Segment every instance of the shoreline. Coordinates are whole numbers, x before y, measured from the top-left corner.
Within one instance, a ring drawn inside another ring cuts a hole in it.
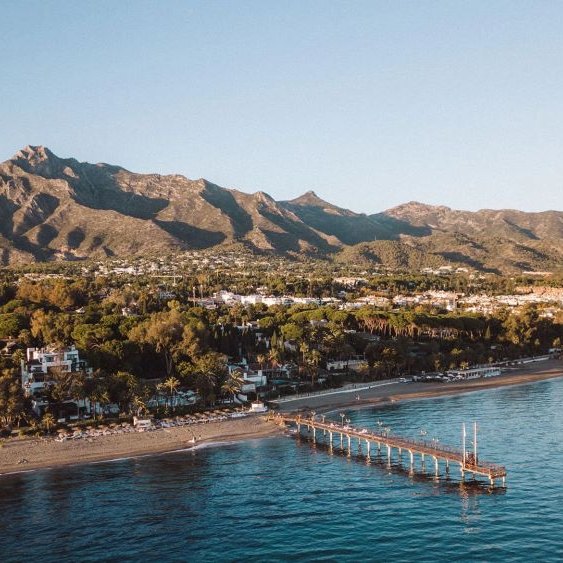
[[[443,382],[431,383],[415,382],[386,384],[368,389],[362,389],[351,395],[358,395],[360,399],[352,398],[349,391],[300,398],[293,401],[289,404],[281,404],[277,412],[297,412],[305,410],[315,410],[317,414],[324,414],[339,409],[346,409],[385,405],[396,402],[456,395],[490,389],[495,389],[507,386],[514,386],[563,377],[563,360],[548,360],[534,365],[527,365],[523,367],[513,368],[508,372],[496,377],[479,379],[449,383]]]
[[[107,462],[195,449],[205,446],[283,435],[283,428],[262,416],[250,416],[243,418],[180,427],[166,428],[144,433],[102,436],[89,440],[76,440],[57,442],[51,438],[15,438],[5,441],[0,448],[0,477],[68,466]],[[397,402],[436,398],[510,386],[521,385],[563,377],[563,360],[550,360],[539,364],[517,368],[497,377],[452,383],[396,383],[358,391],[361,400],[351,399],[349,392],[335,393],[306,397],[292,401],[291,408],[281,408],[274,412],[291,412],[314,409],[319,414],[332,412],[339,409],[355,409],[386,405]],[[194,444],[190,441],[195,435],[198,439]]]
[[[231,443],[243,440],[271,437],[282,432],[281,428],[263,417],[249,416],[244,418],[178,427],[133,434],[101,436],[89,441],[81,439],[57,443],[53,438],[15,438],[4,442],[0,450],[0,477],[44,469],[53,469],[68,466],[107,462],[195,449],[217,443]],[[195,435],[198,439],[194,444],[190,441]]]

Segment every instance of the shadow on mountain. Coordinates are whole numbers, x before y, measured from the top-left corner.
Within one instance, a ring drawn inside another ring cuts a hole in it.
[[[201,249],[211,247],[222,243],[227,238],[224,233],[205,230],[177,221],[171,221],[153,220],[155,224],[178,240],[184,243],[190,248]]]
[[[104,245],[104,241],[103,237],[99,236],[94,236],[91,240],[86,251],[88,252],[92,252],[100,250],[102,252],[108,257],[111,257],[115,256],[115,252],[111,249],[108,246]]]
[[[2,195],[0,198],[0,234],[4,235],[7,238],[11,238],[13,231],[13,213],[20,208],[10,200]]]
[[[124,215],[140,219],[152,219],[169,204],[168,200],[161,198],[153,198],[122,190],[121,186],[112,174],[115,170],[109,166],[82,165],[77,168],[79,178],[69,178],[68,182],[73,188],[73,199],[78,203],[92,209],[111,210],[118,212]]]
[[[382,234],[387,235],[387,232],[383,230],[368,217],[360,215],[341,215],[329,213],[318,207],[314,206],[293,205],[285,202],[284,207],[299,217],[304,223],[313,228],[330,236],[337,237],[343,244],[352,245],[362,242],[368,242],[381,237]]]
[[[477,269],[481,269],[485,270],[483,263],[464,254],[460,252],[451,251],[449,252],[437,252],[436,255],[441,256],[445,259],[450,262],[462,263]]]
[[[43,248],[38,244],[32,243],[30,240],[23,236],[17,236],[19,237],[14,237],[11,241],[16,249],[22,251],[26,252],[32,255],[36,260],[41,261],[46,261],[51,259],[54,255],[54,251],[48,248]]]
[[[33,196],[21,209],[23,216],[18,224],[14,226],[14,235],[20,235],[43,223],[55,212],[59,205],[60,201],[57,197],[42,192]]]
[[[400,235],[409,235],[415,237],[422,237],[432,235],[432,229],[427,226],[419,226],[413,225],[409,222],[391,217],[382,212],[378,214],[368,216],[382,228],[381,236],[377,238],[389,238],[390,240],[399,238]]]
[[[534,240],[541,240],[536,234],[529,229],[522,227],[507,219],[504,219],[504,222],[508,225],[513,229],[527,238]]]
[[[56,228],[51,225],[47,224],[43,224],[38,227],[36,237],[37,245],[40,247],[44,247],[49,245],[59,234]]]
[[[10,250],[7,248],[0,248],[0,265],[2,266],[6,266],[9,264],[10,260]]]
[[[101,210],[111,210],[127,216],[139,219],[152,219],[161,211],[167,207],[169,202],[166,199],[150,198],[136,194],[106,189],[100,189],[95,192],[91,191],[88,194],[75,192],[73,199],[79,204],[92,209]]]
[[[70,231],[67,235],[67,247],[74,249],[78,249],[85,239],[85,235],[84,231],[80,227],[76,227]]]
[[[305,224],[292,221],[280,215],[270,212],[265,209],[259,209],[261,215],[282,229],[285,233],[276,233],[272,231],[266,231],[269,239],[273,241],[278,240],[282,245],[280,248],[285,251],[288,250],[300,252],[299,239],[307,242],[322,251],[329,252],[338,250],[338,247],[331,245],[307,226]]]
[[[204,200],[227,215],[230,219],[235,237],[241,237],[245,235],[253,229],[253,223],[251,215],[244,210],[238,203],[232,194],[226,190],[215,185],[206,183],[205,188],[201,194]]]

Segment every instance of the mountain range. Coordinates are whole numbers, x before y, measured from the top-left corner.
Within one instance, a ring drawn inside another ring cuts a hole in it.
[[[220,187],[204,179],[192,180],[180,175],[137,174],[115,165],[80,162],[72,158],[59,158],[44,146],[28,146],[0,165],[0,261],[3,265],[60,259],[74,260],[114,256],[155,255],[191,249],[201,249],[241,245],[253,252],[282,254],[290,257],[307,256],[325,257],[344,263],[362,263],[404,269],[450,265],[500,272],[561,269],[563,265],[563,211],[533,213],[511,210],[484,210],[470,212],[412,202],[373,215],[359,214],[326,202],[310,191],[291,201],[277,201],[264,192],[249,193]]]

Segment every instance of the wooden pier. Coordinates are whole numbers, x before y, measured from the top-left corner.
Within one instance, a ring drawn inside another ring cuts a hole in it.
[[[319,439],[325,440],[330,449],[335,445],[350,453],[353,439],[357,440],[358,452],[362,452],[362,444],[365,444],[366,457],[369,459],[373,448],[377,448],[377,452],[380,456],[383,447],[386,451],[387,459],[391,461],[393,449],[401,460],[403,453],[408,453],[411,469],[413,469],[416,455],[420,456],[422,466],[424,469],[426,456],[432,460],[436,476],[439,476],[439,461],[444,462],[446,475],[450,470],[450,464],[458,465],[463,480],[466,473],[483,476],[489,479],[492,486],[500,479],[505,486],[506,470],[504,466],[480,460],[477,453],[476,425],[473,446],[473,451],[465,451],[465,424],[462,431],[462,449],[441,445],[436,441],[414,440],[390,435],[387,431],[377,432],[353,428],[348,425],[325,421],[323,416],[321,420],[316,419],[315,415],[307,416],[283,414],[277,414],[274,419],[280,424],[296,426],[297,432],[301,433],[302,428],[306,428],[315,442]]]

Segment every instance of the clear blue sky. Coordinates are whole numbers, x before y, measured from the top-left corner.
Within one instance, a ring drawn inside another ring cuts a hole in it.
[[[60,156],[121,165],[138,172],[180,173],[192,178],[204,177],[223,186],[270,193],[276,199],[289,199],[311,189],[323,198],[356,211],[375,212],[412,200],[464,209],[513,207],[525,210],[563,209],[563,2],[555,0],[389,1],[224,0],[220,1],[156,0],[30,0],[1,2],[0,161],[27,144],[45,144]]]

